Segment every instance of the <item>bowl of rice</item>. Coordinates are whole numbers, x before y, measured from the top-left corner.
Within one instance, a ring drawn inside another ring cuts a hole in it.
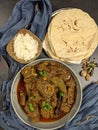
[[[42,43],[40,39],[34,34],[30,31],[26,29],[20,29],[14,37],[10,41],[8,44],[6,49],[9,55],[16,61],[20,63],[25,64],[29,63],[33,61],[37,58],[38,58],[42,51]]]

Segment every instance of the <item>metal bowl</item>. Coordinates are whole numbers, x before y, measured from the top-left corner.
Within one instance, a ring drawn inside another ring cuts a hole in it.
[[[33,62],[26,65],[27,66],[33,65],[32,66],[44,61],[54,61],[59,63],[65,66],[72,75],[74,78],[76,82],[76,89],[77,93],[76,96],[76,100],[70,112],[62,118],[56,121],[50,122],[44,122],[32,123],[24,112],[21,108],[18,102],[17,93],[17,89],[18,83],[20,79],[21,75],[21,72],[22,70],[25,66],[18,72],[12,84],[11,91],[11,102],[14,110],[17,115],[21,120],[21,121],[30,126],[38,129],[45,129],[43,130],[56,129],[62,127],[64,124],[65,126],[65,123],[70,121],[75,117],[78,112],[81,105],[82,99],[82,90],[80,82],[75,73],[69,66],[64,63],[60,61],[55,59],[46,58],[42,59],[39,59]]]

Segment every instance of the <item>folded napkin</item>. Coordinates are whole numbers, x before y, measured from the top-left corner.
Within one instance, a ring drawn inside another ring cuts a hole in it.
[[[66,123],[66,125],[59,130],[98,130],[98,84],[94,83],[92,83],[83,90],[83,99],[81,107],[78,113],[74,119],[68,123]]]
[[[30,30],[36,34],[41,40],[43,40],[48,24],[50,19],[51,13],[52,12],[51,5],[49,0],[20,0],[15,6],[12,14],[5,25],[1,28],[0,29],[0,55],[6,55],[10,67],[11,73],[12,71],[12,76],[10,80],[6,82],[5,80],[3,83],[2,89],[2,93],[7,93],[7,94],[5,98],[6,101],[9,109],[9,111],[7,112],[0,111],[0,125],[6,130],[33,130],[35,129],[25,124],[18,118],[13,109],[10,100],[10,91],[12,83],[13,80],[16,74],[22,66],[23,65],[19,64],[16,62],[7,54],[5,49],[6,45],[10,39],[14,36],[19,29],[23,28],[28,24],[30,23],[31,25]],[[83,92],[83,101],[80,110],[74,119],[70,122],[65,124],[60,130],[98,130],[98,84],[93,83],[87,87]],[[39,6],[39,9],[37,13],[35,6],[37,2]]]
[[[41,40],[43,40],[47,26],[48,23],[51,15],[52,9],[51,10],[51,5],[49,0],[20,0],[15,6],[12,14],[10,18],[9,18],[7,22],[4,26],[5,27],[0,28],[0,48],[6,45],[11,38],[15,35],[18,30],[25,27],[26,25],[31,24],[31,26],[30,30],[36,34]],[[38,2],[38,6],[39,8],[37,12],[36,5]]]

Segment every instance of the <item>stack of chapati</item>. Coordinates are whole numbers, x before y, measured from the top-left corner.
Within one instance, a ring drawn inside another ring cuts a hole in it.
[[[91,18],[89,14],[85,12],[80,9],[73,8],[73,9],[62,10],[52,17],[45,39],[45,43],[47,50],[47,51],[52,58],[60,59],[67,62],[75,63],[79,63],[84,59],[90,57],[96,48],[98,43],[98,28],[93,18]]]

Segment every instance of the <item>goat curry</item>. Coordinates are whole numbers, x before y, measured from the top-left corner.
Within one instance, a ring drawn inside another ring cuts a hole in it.
[[[66,115],[68,113],[69,113],[72,108],[76,98],[76,83],[74,78],[69,70],[63,65],[57,62],[51,61],[46,61],[42,62],[32,66],[26,66],[21,72],[21,76],[22,74],[20,81],[19,81],[17,90],[18,100],[21,107],[34,124],[34,122],[43,121],[47,122],[50,121],[54,121],[59,119]]]

